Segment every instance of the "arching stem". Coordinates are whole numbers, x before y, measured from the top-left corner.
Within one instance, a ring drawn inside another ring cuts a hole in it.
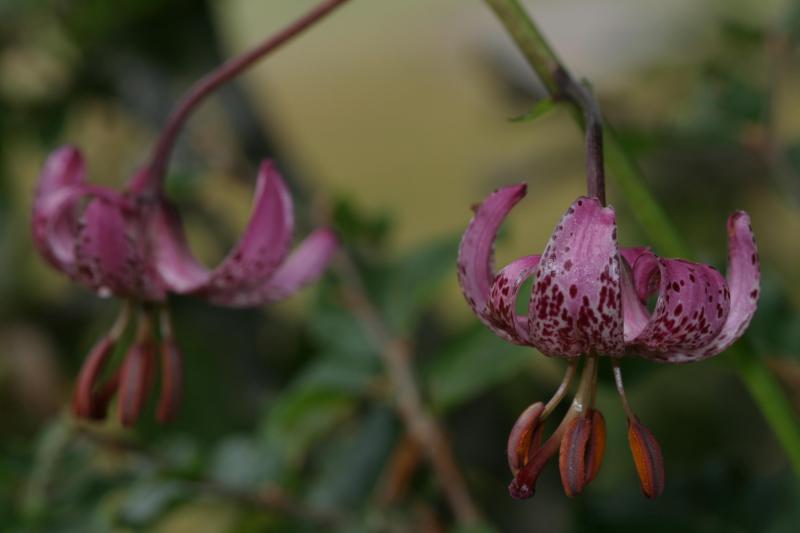
[[[180,101],[170,116],[153,150],[150,161],[145,170],[136,176],[130,189],[137,192],[156,192],[160,186],[167,167],[168,159],[180,130],[195,107],[220,86],[231,80],[254,63],[298,35],[348,0],[326,0],[249,51],[225,63],[194,84]]]

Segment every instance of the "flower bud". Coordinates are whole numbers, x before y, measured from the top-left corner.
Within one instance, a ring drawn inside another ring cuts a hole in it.
[[[536,402],[524,410],[515,423],[509,435],[507,449],[507,455],[509,467],[515,476],[528,462],[530,458],[540,446],[542,425],[539,419],[544,409],[544,403]]]
[[[588,484],[597,474],[601,465],[605,447],[606,435],[605,422],[601,413],[594,409],[590,409],[583,415],[577,417],[569,422],[560,443],[559,464],[562,483],[567,496],[572,497],[581,493]]]
[[[644,495],[649,498],[654,498],[662,494],[665,486],[665,479],[663,459],[660,446],[650,430],[639,421],[638,417],[633,417],[628,419],[628,438],[634,461]]]

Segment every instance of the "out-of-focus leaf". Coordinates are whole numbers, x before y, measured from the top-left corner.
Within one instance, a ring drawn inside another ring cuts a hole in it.
[[[365,416],[359,425],[339,433],[338,438],[327,444],[320,454],[320,472],[314,480],[308,492],[311,504],[324,508],[352,507],[366,500],[379,475],[395,441],[398,430],[394,415],[385,408],[375,408]]]
[[[476,325],[442,351],[431,358],[430,362],[423,369],[423,379],[433,406],[437,411],[445,411],[473,398],[492,387],[512,378],[529,365],[535,354],[530,348],[513,346],[494,335],[481,325]]]
[[[338,300],[338,294],[335,288],[329,285],[321,287],[319,298],[315,305],[315,314],[309,325],[311,331],[319,345],[324,347],[325,353],[333,357],[359,364],[376,359],[377,355],[372,342],[366,335],[362,325],[355,319],[349,311],[343,308]]]
[[[543,98],[537,102],[531,110],[521,115],[509,119],[510,122],[518,123],[525,122],[531,122],[547,114],[557,107],[557,102],[556,102],[550,98]]]
[[[249,437],[241,436],[227,438],[217,446],[208,466],[209,478],[224,485],[240,489],[249,489],[257,487],[277,475],[278,465],[278,459],[275,454],[265,453],[265,449]]]
[[[265,419],[261,432],[263,442],[290,465],[296,465],[301,462],[314,442],[332,430],[350,416],[356,405],[356,399],[349,393],[332,388],[312,387],[293,387],[280,395],[272,406]]]
[[[360,210],[348,199],[341,198],[334,204],[332,218],[336,231],[347,242],[353,242],[362,243],[368,246],[374,246],[384,244],[391,225],[391,219],[384,213],[376,215],[368,214]]]
[[[150,479],[136,483],[127,491],[127,495],[119,510],[119,517],[124,523],[135,526],[144,526],[152,523],[164,514],[172,505],[185,496],[187,491],[181,484],[175,481],[156,479]]]
[[[733,45],[749,48],[758,48],[763,44],[765,36],[765,32],[763,28],[737,20],[729,19],[721,23],[721,30],[722,36],[728,40]]]
[[[443,280],[454,275],[459,240],[461,236],[451,236],[424,245],[398,260],[385,274],[380,297],[384,314],[391,327],[402,333],[410,330],[425,309],[429,306],[441,287]]]
[[[753,319],[748,331],[748,336],[759,351],[772,356],[789,356],[800,357],[796,347],[800,345],[800,316],[796,312],[792,303],[787,296],[787,291],[770,276],[764,276],[758,310]]]
[[[482,522],[477,524],[462,526],[458,526],[452,529],[452,533],[495,533],[499,530],[487,523]]]

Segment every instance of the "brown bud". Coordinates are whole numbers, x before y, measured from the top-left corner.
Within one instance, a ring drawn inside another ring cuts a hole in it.
[[[104,415],[104,409],[99,409],[96,405],[96,397],[94,391],[99,377],[102,370],[113,351],[116,343],[108,337],[104,337],[93,347],[81,368],[73,398],[73,411],[78,417],[94,419],[103,417],[98,415],[102,411]]]
[[[148,387],[148,382],[151,381],[152,367],[154,355],[154,345],[149,339],[135,344],[128,353],[121,369],[119,392],[119,417],[122,424],[129,427],[135,424],[144,408]]]
[[[172,339],[166,339],[161,343],[160,352],[161,358],[162,376],[161,391],[156,413],[156,417],[159,423],[163,424],[168,422],[173,419],[177,411],[180,400],[182,388],[182,359],[180,351]]]
[[[605,448],[606,434],[604,418],[599,411],[592,409],[570,421],[561,440],[559,456],[559,466],[562,483],[567,496],[572,497],[581,493],[588,484],[597,474],[600,468]]]
[[[542,425],[539,420],[544,408],[543,402],[536,402],[524,410],[515,423],[509,435],[507,449],[508,465],[515,476],[528,462],[530,458],[540,446]]]
[[[628,419],[628,438],[634,461],[644,495],[649,498],[654,498],[662,494],[665,486],[665,479],[663,459],[660,446],[650,430],[640,422],[636,416]]]

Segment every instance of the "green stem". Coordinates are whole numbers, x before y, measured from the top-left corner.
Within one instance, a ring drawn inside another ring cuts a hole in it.
[[[688,246],[649,190],[644,176],[606,121],[605,155],[608,167],[622,195],[633,208],[632,214],[647,234],[661,255],[685,258],[692,255]],[[800,478],[800,424],[794,411],[776,379],[765,366],[763,359],[755,356],[752,347],[745,338],[728,350],[728,355],[740,377],[785,450],[796,473]],[[568,73],[539,29],[517,0],[484,0],[495,13],[542,82],[552,99],[560,97],[559,72]],[[581,127],[585,126],[582,114],[575,101],[570,101],[573,117]]]

